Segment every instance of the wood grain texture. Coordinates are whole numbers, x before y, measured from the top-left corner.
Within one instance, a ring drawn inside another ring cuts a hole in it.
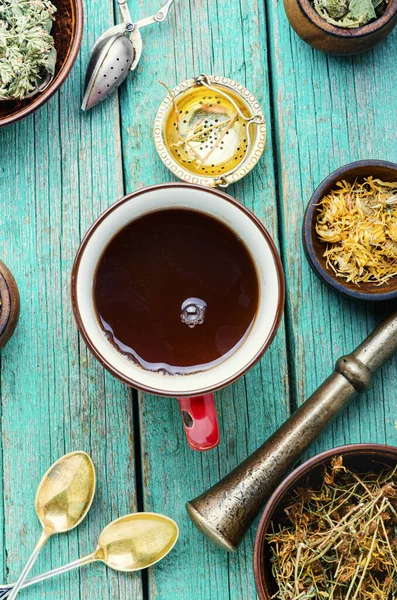
[[[260,444],[286,417],[289,411],[285,330],[281,327],[275,341],[263,360],[243,379],[215,396],[220,421],[221,443],[217,449],[202,455],[192,452],[185,441],[177,401],[140,396],[141,443],[143,456],[144,508],[163,512],[176,519],[181,528],[181,539],[173,553],[150,573],[149,586],[150,598],[161,600],[187,599],[192,600],[252,600],[255,596],[252,562],[254,528],[237,555],[229,556],[205,541],[188,519],[184,503],[206,489],[234,467]],[[243,84],[257,96],[265,112],[269,130],[266,152],[259,166],[248,176],[227,191],[256,213],[277,239],[276,195],[274,177],[264,9],[262,2],[238,1],[231,10],[228,0],[209,0],[205,2],[177,0],[167,23],[142,32],[146,48],[136,75],[120,90],[124,168],[126,190],[131,191],[145,185],[173,180],[172,175],[162,164],[155,150],[153,140],[153,122],[158,108],[167,92],[158,83],[159,78],[171,87],[202,72],[228,76]],[[150,7],[148,2],[132,3],[133,14],[140,15],[156,8],[155,0],[151,0]]]
[[[98,487],[93,507],[84,523],[70,534],[54,537],[44,549],[34,569],[35,574],[70,561],[94,549],[101,529],[113,519],[135,510],[136,504],[131,399],[128,391],[105,373],[80,342],[72,315],[69,293],[69,281],[72,262],[81,236],[98,214],[123,192],[117,98],[112,99],[101,112],[84,115],[80,110],[82,84],[90,48],[98,35],[112,24],[112,5],[106,3],[86,5],[87,27],[80,57],[70,77],[60,93],[32,117],[0,131],[0,233],[0,255],[16,276],[21,294],[21,319],[14,337],[1,354],[1,417],[2,461],[1,546],[2,580],[14,581],[31,552],[40,530],[33,508],[36,487],[50,464],[66,452],[80,448],[91,454],[97,469]],[[77,598],[87,600],[142,597],[141,578],[117,574],[98,564],[20,593],[33,600],[44,598]]]
[[[374,50],[354,58],[336,58],[315,51],[301,41],[289,26],[282,4],[276,0],[267,3],[270,28],[271,71],[278,177],[282,231],[282,251],[286,268],[288,296],[287,308],[294,404],[298,405],[317,387],[332,370],[335,359],[353,349],[390,310],[389,306],[358,303],[338,296],[322,284],[311,271],[304,257],[301,242],[301,225],[305,208],[315,187],[334,169],[352,160],[375,158],[395,161],[397,154],[397,130],[392,124],[397,106],[395,94],[389,92],[397,87],[394,50],[397,38],[396,31]],[[393,359],[376,379],[373,391],[359,399],[325,432],[311,450],[311,454],[322,449],[349,442],[385,442],[396,445],[397,433],[395,428],[396,406],[397,360]]]
[[[397,160],[395,51],[397,31],[375,50],[356,58],[330,58],[311,49],[290,29],[281,0],[237,0],[232,7],[228,0],[176,0],[167,21],[142,31],[146,48],[137,71],[114,97],[85,115],[79,109],[89,50],[97,37],[112,24],[113,6],[108,2],[85,1],[86,25],[81,54],[63,90],[33,117],[0,132],[0,255],[15,274],[21,293],[21,322],[0,358],[1,427],[0,464],[0,548],[4,581],[15,579],[32,549],[40,528],[32,509],[36,485],[50,463],[72,448],[91,452],[98,471],[98,492],[90,516],[75,532],[52,539],[35,568],[35,573],[70,560],[94,548],[99,531],[108,521],[138,507],[165,513],[179,521],[182,536],[173,553],[144,576],[120,576],[99,564],[22,593],[28,598],[144,600],[252,600],[255,596],[252,565],[254,526],[237,555],[230,556],[205,541],[188,520],[183,504],[210,486],[263,442],[284,421],[292,406],[298,405],[330,374],[335,359],[358,344],[391,307],[364,305],[340,298],[318,281],[306,263],[301,246],[301,226],[304,210],[314,188],[331,170],[351,160],[370,157]],[[173,180],[155,153],[151,125],[165,93],[158,79],[172,86],[201,72],[218,73],[239,80],[260,99],[268,124],[268,145],[260,166],[228,192],[256,212],[281,246],[288,286],[287,319],[265,357],[245,378],[216,395],[222,438],[219,448],[204,455],[192,452],[186,444],[176,400],[138,396],[104,373],[80,341],[72,317],[69,296],[69,276],[74,254],[85,230],[103,209],[125,193],[150,184]],[[394,359],[378,377],[373,390],[351,406],[319,440],[310,453],[341,443],[363,441],[397,443],[396,412],[397,363]],[[157,0],[130,0],[131,13],[138,18],[155,12],[159,7]],[[142,461],[137,463],[139,494],[135,490],[134,449],[141,449]]]

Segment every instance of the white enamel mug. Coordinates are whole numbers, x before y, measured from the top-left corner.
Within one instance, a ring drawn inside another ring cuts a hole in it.
[[[72,304],[78,327],[87,345],[101,364],[115,376],[128,385],[149,393],[179,398],[188,444],[195,450],[207,450],[219,444],[219,432],[212,392],[228,385],[246,373],[261,357],[268,348],[276,333],[282,316],[285,296],[284,274],[280,258],[271,236],[254,214],[230,196],[218,190],[190,184],[175,182],[144,188],[119,200],[101,215],[86,234],[77,253],[72,274]],[[105,249],[116,233],[132,221],[149,213],[170,208],[188,209],[209,215],[227,225],[243,242],[250,253],[256,268],[260,288],[258,310],[251,328],[244,342],[233,352],[225,357],[223,361],[206,371],[174,377],[146,370],[122,355],[107,339],[97,319],[93,295],[93,283],[98,263]]]

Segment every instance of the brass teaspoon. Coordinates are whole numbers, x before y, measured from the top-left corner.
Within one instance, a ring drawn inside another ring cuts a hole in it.
[[[26,587],[95,561],[101,561],[114,570],[126,572],[134,572],[151,566],[163,559],[175,547],[179,534],[178,525],[171,519],[163,515],[152,513],[133,513],[118,519],[107,525],[100,535],[96,550],[90,554],[66,565],[30,579],[24,582],[21,587]],[[0,586],[0,593],[5,590],[4,594],[0,598],[7,598],[14,584]]]
[[[79,525],[86,515],[91,505],[95,492],[96,479],[94,466],[90,457],[84,452],[78,451],[65,455],[52,465],[43,478],[38,488],[35,501],[35,508],[38,518],[42,525],[43,530],[33,552],[9,596],[10,600],[14,600],[20,590],[40,551],[47,541],[53,534],[67,532]]]

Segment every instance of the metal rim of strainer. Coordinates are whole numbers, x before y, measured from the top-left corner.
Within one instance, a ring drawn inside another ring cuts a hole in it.
[[[203,75],[184,81],[171,90],[159,107],[154,123],[154,140],[157,151],[162,161],[168,169],[181,179],[189,183],[197,184],[209,187],[220,187],[224,188],[245,176],[256,166],[264,151],[266,142],[266,125],[264,115],[259,103],[253,94],[241,84],[229,78],[215,75]],[[180,96],[188,91],[194,86],[203,84],[203,80],[210,85],[214,84],[225,89],[226,95],[228,90],[241,97],[252,113],[251,122],[256,125],[256,131],[250,151],[239,164],[238,167],[226,173],[222,177],[200,176],[194,174],[175,160],[168,149],[164,136],[165,125],[168,114],[173,105],[173,99],[177,101]]]

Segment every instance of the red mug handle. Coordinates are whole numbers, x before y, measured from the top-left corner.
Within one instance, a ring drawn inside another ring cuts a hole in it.
[[[220,440],[218,423],[213,394],[209,393],[201,396],[185,398],[178,398],[186,435],[189,446],[194,450],[199,451],[207,451],[217,446]]]

